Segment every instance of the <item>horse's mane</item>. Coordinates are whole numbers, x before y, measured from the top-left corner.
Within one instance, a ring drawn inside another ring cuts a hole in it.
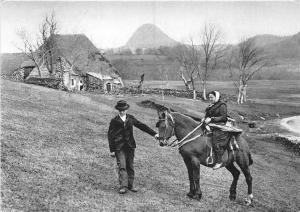
[[[194,122],[201,122],[201,118],[193,117],[195,116],[190,116],[190,115],[175,111],[171,111],[172,113],[176,113],[181,115],[189,119]]]
[[[139,104],[144,107],[148,107],[154,109],[156,109],[158,111],[165,111],[165,110],[173,112],[179,113],[190,118],[194,120],[194,121],[201,122],[201,118],[200,117],[196,117],[188,114],[179,112],[171,108],[169,108],[165,106],[154,102],[149,100],[145,100],[140,103]]]
[[[193,119],[195,121],[200,122],[203,120],[201,118],[197,117],[184,113],[179,112],[174,110],[175,109],[170,108],[170,111],[174,113],[178,113],[189,118]]]

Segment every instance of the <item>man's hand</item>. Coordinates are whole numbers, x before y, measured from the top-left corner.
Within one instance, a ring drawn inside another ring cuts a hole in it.
[[[211,121],[211,117],[210,119],[209,117],[205,119],[205,124],[209,124]]]
[[[159,134],[155,134],[154,138],[155,136],[155,139],[157,139],[159,138]]]
[[[113,152],[111,153],[110,154],[111,157],[115,157],[115,153]]]

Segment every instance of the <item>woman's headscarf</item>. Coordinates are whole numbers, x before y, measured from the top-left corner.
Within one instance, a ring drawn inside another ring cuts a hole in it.
[[[217,103],[220,99],[220,93],[218,91],[214,91],[216,99],[216,101]]]
[[[216,97],[216,101],[217,103],[220,99],[220,93],[217,91],[212,91],[207,95],[211,94],[215,96]]]

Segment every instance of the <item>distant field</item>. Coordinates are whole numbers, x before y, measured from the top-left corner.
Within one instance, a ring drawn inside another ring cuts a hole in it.
[[[124,79],[133,80],[138,80],[141,74],[145,74],[145,79],[152,80],[159,80],[162,78],[165,80],[181,80],[179,69],[179,65],[174,62],[173,60],[166,56],[146,55],[106,55],[108,59],[112,61],[113,65],[115,61],[122,61],[126,63],[126,65],[118,66],[117,67],[120,73]],[[292,80],[296,79],[300,80],[300,65],[299,60],[293,59],[279,60],[274,61],[275,65],[265,69],[255,74],[253,80],[259,80],[263,79],[268,80]],[[228,67],[222,63],[219,68],[211,71],[209,75],[210,80],[218,81],[231,80],[229,72]]]
[[[271,103],[294,104],[298,104],[300,107],[300,80],[254,80],[250,81],[247,89],[247,95],[249,100],[260,102],[263,101],[267,101]],[[207,87],[207,91],[217,90],[222,93],[229,94],[236,94],[236,89],[232,81],[208,81]],[[145,81],[144,86],[146,88],[159,88],[182,89],[186,89],[182,81]],[[139,81],[134,81],[124,81],[129,85],[136,85]],[[202,88],[198,80],[196,87],[201,92]]]

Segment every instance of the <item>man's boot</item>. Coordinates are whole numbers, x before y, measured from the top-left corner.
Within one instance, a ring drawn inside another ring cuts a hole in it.
[[[216,163],[213,168],[213,170],[216,170],[222,167],[223,163],[222,161],[222,157],[224,152],[221,148],[222,147],[217,146],[216,148],[215,146],[216,159]]]
[[[139,190],[133,186],[134,178],[133,176],[128,176],[128,190],[129,190],[133,192],[137,192]]]
[[[127,192],[125,187],[121,187],[119,190],[119,194],[125,194]]]

